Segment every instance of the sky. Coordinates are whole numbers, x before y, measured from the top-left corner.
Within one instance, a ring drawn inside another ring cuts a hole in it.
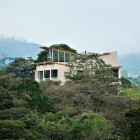
[[[119,54],[135,53],[140,52],[140,0],[0,0],[0,36],[21,38],[27,40],[28,42],[32,42],[47,46],[54,44],[64,43],[75,49],[79,52],[84,52],[85,50],[88,52],[94,52],[98,53],[114,51],[118,51]]]

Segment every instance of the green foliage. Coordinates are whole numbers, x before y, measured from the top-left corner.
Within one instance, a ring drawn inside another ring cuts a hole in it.
[[[24,122],[26,130],[27,129],[29,129],[33,131],[35,130],[39,123],[39,118],[36,114],[30,113],[32,114],[27,114],[27,115],[20,119],[23,123]]]
[[[75,53],[76,53],[78,52],[74,49],[65,44],[53,44],[55,45],[51,45],[50,48],[63,50],[68,51]],[[48,50],[45,50],[41,51],[38,55],[38,57],[36,61],[34,62],[42,62],[47,61],[47,58]]]
[[[70,72],[65,73],[66,78],[73,80],[79,80],[83,82],[83,81],[88,82],[86,81],[95,82],[101,82],[103,83],[109,81],[109,83],[112,78],[114,82],[115,76],[114,78],[113,67],[111,65],[107,65],[102,59],[100,59],[98,54],[81,54],[77,57],[75,57],[75,59],[69,63],[68,62],[68,66],[70,66]],[[117,80],[116,78],[115,82]]]
[[[110,136],[111,138],[111,125],[105,118],[100,115],[96,114],[85,114],[87,115],[83,115],[74,125],[74,127],[72,131],[72,135],[75,140],[80,140],[78,139],[85,140],[100,139],[100,140],[109,139]]]
[[[76,53],[78,52],[74,49],[70,47],[66,44],[53,44],[55,45],[51,45],[50,48],[58,49],[68,51],[75,53]]]
[[[19,119],[30,113],[30,109],[22,107],[23,108],[13,108],[2,110],[0,110],[0,120],[16,119]]]
[[[21,81],[21,78],[14,78],[10,75],[4,75],[0,77],[0,85],[4,88],[5,88],[10,91],[16,91],[18,86]]]
[[[121,77],[121,81],[123,89],[124,88],[130,88],[132,84],[127,78],[123,77]]]
[[[0,120],[0,135],[1,139],[26,139],[33,140],[37,140],[37,137],[34,135],[28,130],[24,128],[24,123],[18,120]]]
[[[26,139],[65,140],[70,140],[75,139],[79,140],[118,139],[121,137],[125,139],[139,139],[140,106],[132,107],[135,104],[139,104],[139,87],[130,87],[133,89],[124,89],[124,94],[129,96],[125,96],[122,94],[118,95],[118,85],[113,83],[118,83],[118,79],[115,77],[111,66],[106,64],[94,54],[84,55],[83,53],[79,58],[75,59],[73,65],[70,61],[71,71],[73,73],[69,73],[68,78],[73,80],[60,87],[59,82],[48,81],[37,83],[36,81],[32,81],[30,75],[29,77],[30,69],[28,72],[29,65],[23,65],[31,62],[24,59],[17,59],[6,69],[2,71],[4,75],[0,77],[0,125],[0,133],[1,139]],[[123,78],[122,83],[127,87],[129,87],[129,82]],[[131,109],[124,110],[129,107]],[[123,109],[125,112],[123,115]]]
[[[110,137],[111,135],[111,127],[112,127],[109,121],[108,121],[103,117],[101,115],[95,114],[84,114],[81,116],[74,117],[70,117],[72,114],[73,113],[71,108],[66,108],[62,111],[60,111],[55,114],[49,113],[47,113],[41,123],[41,125],[45,134],[46,134],[46,138],[53,140],[65,140],[78,139],[83,140],[102,139],[106,139]]]
[[[12,107],[13,107],[13,102],[12,101],[13,99],[11,95],[10,96],[10,92],[2,87],[0,87],[0,110],[8,109]]]
[[[133,100],[140,100],[140,92],[137,92],[131,88],[125,88],[127,89],[123,89],[123,93],[129,97]]]
[[[40,87],[38,83],[39,82],[33,81],[27,81],[25,82],[26,81],[22,82],[23,83],[19,84],[18,91],[21,95],[21,92],[24,96],[25,94],[27,98],[28,97],[29,106],[33,109],[43,113],[43,112],[50,111],[52,109],[52,105],[48,98],[46,97],[48,96],[43,96],[41,92]]]
[[[33,61],[32,60],[28,60],[21,58],[16,58],[13,62],[0,73],[0,75],[7,75],[9,74],[15,77],[21,77],[23,79],[27,78],[29,79],[33,79],[34,77],[34,72],[35,68],[32,64]]]
[[[47,61],[47,56],[48,50],[44,50],[42,51],[38,54],[38,58],[37,58],[36,62],[40,62]]]
[[[137,140],[140,139],[140,105],[136,106],[133,106],[135,107],[125,110],[125,112],[124,113],[127,118],[127,122],[129,127],[130,128],[128,133],[129,137],[129,139]]]
[[[28,102],[24,99],[20,99],[14,98],[13,103],[15,107],[28,107]]]

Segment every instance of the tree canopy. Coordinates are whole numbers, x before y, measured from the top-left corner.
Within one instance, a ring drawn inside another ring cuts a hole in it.
[[[88,53],[90,54],[81,54],[73,59],[71,62],[67,64],[70,68],[70,71],[66,73],[65,74],[66,78],[73,80],[82,80],[86,79],[86,81],[89,79],[96,80],[101,82],[102,81],[103,83],[105,79],[107,81],[108,78],[112,78],[115,79],[114,73],[113,72],[113,68],[112,66],[107,64],[101,59],[101,57],[100,59],[98,54]]]
[[[78,52],[74,49],[70,47],[66,44],[53,44],[55,45],[51,45],[50,48],[58,49],[63,50],[70,51],[71,52],[76,53]]]
[[[51,45],[50,48],[58,49],[68,51],[75,53],[76,53],[78,52],[74,49],[70,47],[66,44],[53,44],[55,45]],[[37,58],[36,62],[40,62],[47,61],[47,56],[48,50],[44,50],[42,51],[38,54],[38,58]]]

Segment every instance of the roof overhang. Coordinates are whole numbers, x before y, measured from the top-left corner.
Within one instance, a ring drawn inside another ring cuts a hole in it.
[[[39,47],[42,49],[49,50],[55,50],[61,52],[69,53],[75,55],[76,53],[69,51],[67,51],[59,49],[52,48],[44,46]]]
[[[54,62],[36,62],[38,63],[34,63],[32,64],[36,66],[39,65],[50,65],[55,64],[62,65],[66,65],[66,63]]]
[[[114,68],[119,69],[123,67],[124,66],[113,66]]]

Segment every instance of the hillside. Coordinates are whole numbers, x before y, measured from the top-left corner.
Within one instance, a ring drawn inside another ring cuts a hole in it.
[[[18,39],[14,38],[6,37],[0,37],[0,57],[2,57],[3,53],[7,56],[5,57],[11,57],[9,58],[17,57],[21,57],[25,58],[30,57],[37,58],[38,51],[39,52],[42,50],[38,47],[41,45],[35,43],[29,42],[28,42],[25,40]]]

